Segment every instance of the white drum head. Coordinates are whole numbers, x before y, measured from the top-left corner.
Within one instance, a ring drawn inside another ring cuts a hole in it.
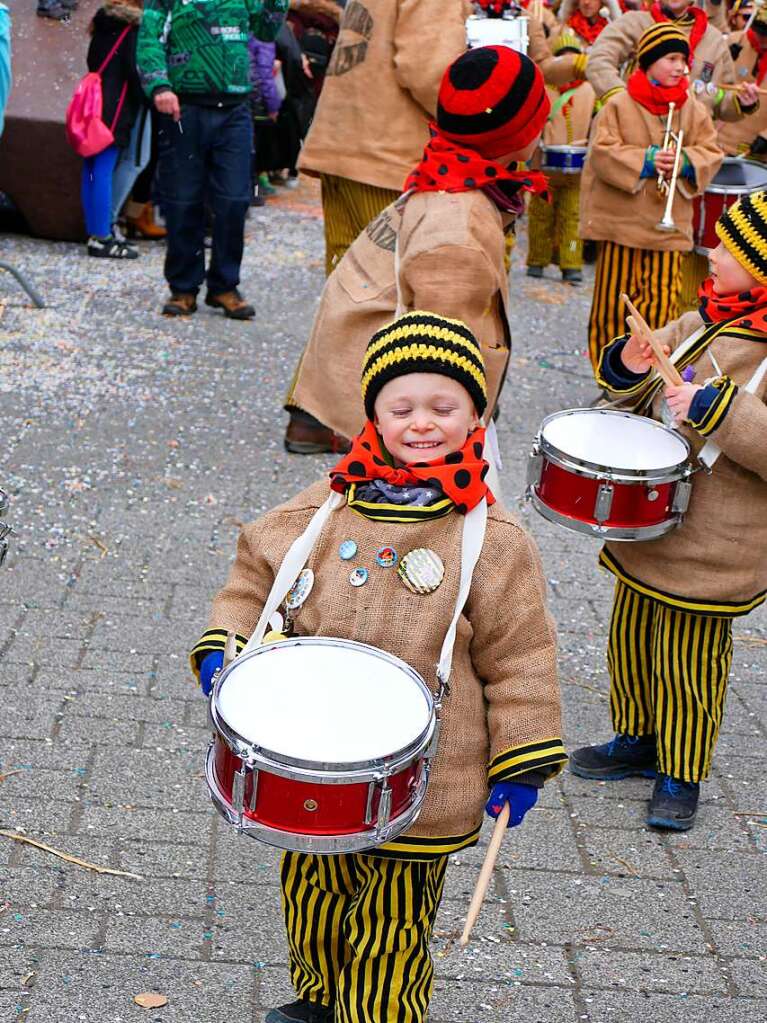
[[[547,443],[568,457],[602,466],[631,471],[655,471],[683,464],[688,459],[689,449],[682,438],[661,424],[636,415],[608,412],[596,409],[568,411],[554,416],[543,427],[542,436]]]
[[[229,727],[248,742],[295,760],[342,764],[363,762],[391,755],[415,742],[428,726],[432,712],[428,694],[407,666],[360,644],[324,642],[276,642],[234,664],[219,690],[216,709]]]

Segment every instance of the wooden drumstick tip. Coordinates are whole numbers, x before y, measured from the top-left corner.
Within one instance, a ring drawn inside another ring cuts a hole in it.
[[[505,832],[507,828],[510,815],[510,806],[507,801],[497,818],[468,910],[465,925],[459,943],[463,948],[468,944],[471,931],[479,915]]]
[[[224,650],[223,667],[225,668],[237,657],[236,646],[236,635],[234,632],[228,631]]]

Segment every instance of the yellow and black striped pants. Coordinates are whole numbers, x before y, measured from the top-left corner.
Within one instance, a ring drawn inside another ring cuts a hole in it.
[[[335,1006],[335,1023],[422,1023],[427,1017],[434,970],[428,948],[434,921],[441,899],[448,856],[418,863],[360,854],[327,856],[285,852],[281,868],[282,896],[288,940],[291,979],[299,998]]]
[[[561,269],[581,269],[583,264],[583,244],[579,236],[580,175],[573,175],[571,179],[561,183],[551,183],[552,202],[548,203],[536,196],[531,197],[528,208],[528,246],[527,265],[545,267],[555,261]]]
[[[401,192],[382,188],[338,176],[321,174],[321,191],[324,222],[325,246],[325,271],[328,276],[362,230],[390,204],[400,196]]]
[[[611,241],[601,241],[595,271],[595,280],[589,324],[589,352],[592,364],[596,372],[601,350],[626,331],[625,311],[620,298],[622,292],[626,292],[651,329],[658,329],[679,316],[679,302],[681,253],[630,248]]]
[[[616,732],[633,736],[656,735],[659,768],[662,773],[690,782],[697,782],[708,776],[722,719],[733,648],[731,618],[704,616],[673,608],[638,593],[617,580],[608,643],[608,665],[611,681],[610,698],[612,721]]]

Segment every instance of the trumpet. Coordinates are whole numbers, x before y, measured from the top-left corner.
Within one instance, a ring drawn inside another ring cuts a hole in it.
[[[661,150],[668,150],[671,142],[674,137],[672,130],[672,123],[675,107],[675,103],[671,100],[669,107]],[[657,181],[657,187],[659,191],[665,194],[668,190],[668,183],[659,171]]]
[[[668,195],[663,215],[660,222],[656,226],[656,230],[667,232],[672,232],[678,230],[673,220],[672,209],[676,188],[677,179],[681,163],[683,139],[684,137],[684,132],[681,128],[674,141],[676,145],[675,158],[671,178],[668,184]]]

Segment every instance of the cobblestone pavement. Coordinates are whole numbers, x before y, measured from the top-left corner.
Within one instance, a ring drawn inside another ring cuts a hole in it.
[[[190,679],[185,654],[204,624],[210,597],[225,577],[239,522],[282,500],[327,468],[331,461],[285,455],[280,401],[310,323],[322,280],[321,228],[315,192],[305,186],[288,204],[256,211],[250,223],[243,291],[259,308],[255,326],[227,322],[204,307],[187,323],[160,318],[162,252],[147,244],[135,264],[88,261],[77,246],[5,237],[3,251],[34,277],[50,304],[32,311],[10,278],[3,275],[0,363],[1,482],[13,495],[11,516],[19,532],[0,578],[0,824],[87,860],[140,874],[140,881],[95,873],[0,836],[0,1019],[44,1023],[93,1023],[262,1021],[266,1008],[289,998],[274,851],[226,829],[208,802],[201,771],[208,737],[204,701]],[[650,832],[643,825],[649,782],[590,784],[566,774],[550,786],[522,828],[508,834],[473,944],[463,952],[455,942],[483,849],[454,857],[433,944],[438,969],[432,1023],[464,1021],[762,1023],[767,1019],[767,885],[767,788],[765,777],[767,618],[760,612],[736,623],[735,670],[713,779],[706,785],[698,826],[676,838]],[[525,281],[520,247],[514,255],[514,355],[499,424],[507,500],[517,504],[530,440],[545,413],[591,401],[595,392],[583,351],[590,287],[570,291],[554,279]],[[569,746],[609,735],[603,650],[611,584],[596,568],[594,544],[519,510],[541,544],[559,636]],[[140,1009],[131,998],[150,989],[170,999],[162,1010]]]

